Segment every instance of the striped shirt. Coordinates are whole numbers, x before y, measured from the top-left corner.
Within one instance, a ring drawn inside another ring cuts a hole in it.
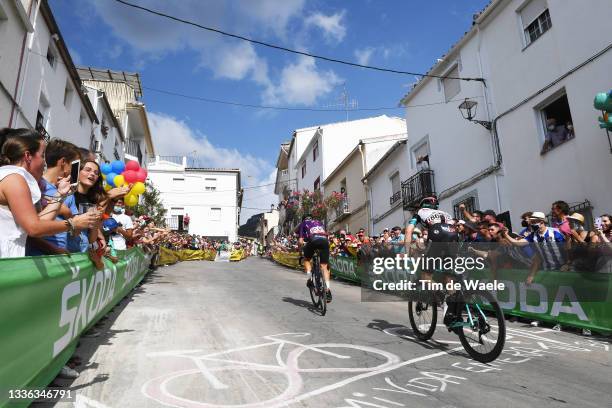
[[[559,270],[566,262],[566,256],[563,243],[565,239],[562,233],[557,228],[547,227],[545,232],[542,235],[539,231],[531,234],[525,237],[527,241],[535,244],[534,246],[542,258],[542,270]]]

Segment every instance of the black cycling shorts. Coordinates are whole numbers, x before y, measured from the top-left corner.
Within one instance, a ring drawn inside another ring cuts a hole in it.
[[[313,257],[315,250],[319,250],[319,255],[320,263],[325,264],[329,264],[329,242],[327,238],[323,237],[313,237],[310,241],[306,243],[303,249],[303,254],[305,259],[309,261]]]

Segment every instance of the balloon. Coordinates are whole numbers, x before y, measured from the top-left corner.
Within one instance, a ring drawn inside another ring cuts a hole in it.
[[[112,188],[109,184],[105,184],[104,186],[104,190],[107,192],[111,190]]]
[[[113,162],[112,161],[111,167],[112,165],[112,171],[117,174],[121,174],[125,169],[125,164],[121,161],[117,160]]]
[[[139,195],[145,192],[146,188],[144,183],[140,182],[136,182],[132,188],[129,194],[138,195]]]
[[[110,163],[105,163],[100,166],[100,168],[101,172],[106,175],[112,172],[112,167]]]
[[[124,197],[124,202],[127,206],[131,207],[137,204],[138,204],[138,198],[135,196],[131,194],[129,194]]]
[[[129,160],[131,161],[128,161],[125,167],[126,170],[137,171],[140,169],[140,166],[138,162],[133,160]]]
[[[103,172],[101,176],[103,180],[106,180],[106,176]]]
[[[139,180],[137,180],[137,171],[131,170],[125,170],[123,173],[124,178],[127,183],[134,183]]]
[[[125,180],[123,175],[118,175],[114,177],[113,182],[115,186],[120,187],[124,184],[125,184]]]
[[[140,168],[137,173],[137,181],[143,182],[146,180],[147,176],[147,172],[145,169],[141,168]]]
[[[111,187],[115,187],[114,182],[114,180],[117,175],[117,174],[111,172],[106,175],[106,181]]]

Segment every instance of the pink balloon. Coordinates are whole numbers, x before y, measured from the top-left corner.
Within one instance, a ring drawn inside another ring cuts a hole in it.
[[[123,174],[124,178],[127,183],[134,183],[138,181],[137,176],[138,178],[138,174],[137,171],[129,170],[127,170],[123,172]]]
[[[146,170],[142,168],[140,168],[137,173],[137,181],[144,182],[146,181],[147,175],[148,174]]]
[[[133,160],[129,160],[131,161],[128,161],[125,167],[126,170],[137,171],[140,169],[140,166],[138,162]]]

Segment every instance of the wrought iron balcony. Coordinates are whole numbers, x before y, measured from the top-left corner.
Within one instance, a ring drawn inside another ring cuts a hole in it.
[[[335,209],[335,214],[334,221],[338,221],[348,214],[350,214],[349,205],[349,201],[348,197],[344,197],[337,207]]]
[[[395,192],[390,198],[390,205],[392,206],[401,199],[402,194],[400,189],[400,191]]]
[[[434,174],[433,170],[422,170],[405,181],[401,184],[403,200],[403,205],[404,209],[409,210],[416,208],[421,200],[426,197],[431,196],[436,194],[435,191]]]
[[[125,152],[128,154],[133,156],[137,158],[140,165],[144,165],[143,160],[143,155],[140,147],[140,143],[138,141],[134,140],[127,140],[125,146]]]

